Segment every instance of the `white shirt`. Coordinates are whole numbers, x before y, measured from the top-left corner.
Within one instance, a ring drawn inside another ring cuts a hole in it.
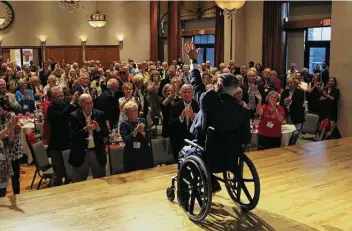
[[[94,148],[95,146],[94,140],[93,137],[93,131],[89,131],[88,129],[89,138],[88,139],[88,148],[91,149],[89,148]],[[91,111],[90,115],[86,115],[84,111],[82,110],[83,113],[85,117],[87,125],[89,124],[93,124],[92,123],[91,117],[92,113]]]

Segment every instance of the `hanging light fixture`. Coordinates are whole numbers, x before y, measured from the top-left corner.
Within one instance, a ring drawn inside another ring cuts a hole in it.
[[[59,1],[59,5],[61,9],[68,11],[69,13],[73,13],[78,7],[79,9],[79,0],[67,0],[63,1]]]
[[[88,21],[89,25],[95,28],[99,28],[104,27],[107,23],[107,16],[103,14],[102,15],[98,9],[98,0],[97,3],[97,9],[93,14],[92,13],[88,19]]]
[[[0,25],[1,25],[5,22],[6,18],[2,17],[0,17]]]
[[[246,0],[226,0],[224,1],[215,1],[216,5],[224,11],[224,15],[229,16],[227,17],[231,18],[233,14],[237,14],[238,10],[245,4]]]

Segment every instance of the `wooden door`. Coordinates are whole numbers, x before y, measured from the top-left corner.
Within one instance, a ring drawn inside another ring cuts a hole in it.
[[[117,46],[86,46],[86,59],[87,61],[94,60],[99,60],[104,68],[106,69],[109,67],[109,63],[111,63],[115,61],[119,61],[120,57],[119,56],[119,47]]]
[[[81,66],[82,62],[82,50],[80,46],[67,46],[63,47],[46,47],[46,58],[48,58],[52,57],[60,63],[64,61],[67,63],[71,64],[75,62],[78,63],[79,66]]]

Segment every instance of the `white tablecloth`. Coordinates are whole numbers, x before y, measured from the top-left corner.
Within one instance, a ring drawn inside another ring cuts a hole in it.
[[[281,147],[288,146],[290,139],[292,135],[292,134],[296,129],[295,125],[289,124],[284,124],[286,125],[282,125],[282,136]],[[252,137],[251,144],[256,145],[258,145],[258,131],[252,131]]]
[[[21,143],[23,148],[24,153],[27,155],[28,159],[28,164],[29,164],[33,161],[33,157],[32,156],[29,148],[26,141],[26,134],[31,131],[33,131],[35,127],[34,123],[29,123],[21,127],[20,140]]]

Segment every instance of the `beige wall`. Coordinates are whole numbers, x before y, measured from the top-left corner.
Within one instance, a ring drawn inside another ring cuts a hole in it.
[[[304,67],[304,32],[305,31],[302,30],[298,31],[291,31],[287,32],[287,49],[288,53],[287,57],[287,61],[288,67],[292,62],[296,63],[296,66],[299,70]]]
[[[242,64],[248,64],[249,61],[252,61],[261,63],[262,59],[262,55],[263,15],[263,1],[247,1],[243,7],[239,10],[238,15],[235,16],[233,20],[233,43],[232,56],[235,61],[235,65],[239,66]],[[224,61],[227,62],[230,60],[230,21],[225,16],[224,51]]]
[[[352,96],[351,92],[352,84],[351,76],[352,62],[352,48],[351,44],[352,38],[352,2],[337,2],[333,1],[332,6],[332,29],[330,63],[330,76],[335,76],[338,81],[338,87],[340,90],[339,115],[339,128],[343,136],[352,136],[352,123],[351,119],[352,109]]]
[[[64,45],[80,45],[80,36],[87,36],[87,45],[113,45],[117,44],[116,36],[120,35],[124,36],[124,43],[121,52],[121,59],[127,60],[129,57],[138,60],[150,59],[150,7],[149,2],[109,2],[99,1],[99,10],[108,16],[108,23],[105,27],[98,29],[92,28],[87,22],[86,18],[96,10],[96,2],[83,2],[75,14],[71,14],[60,9],[57,1],[10,1],[15,11],[15,20],[12,27],[0,33],[3,38],[2,46],[40,46],[39,36],[47,36],[47,46]]]
[[[245,62],[247,65],[250,60],[256,63],[262,63],[262,47],[263,25],[263,9],[264,5],[262,1],[255,2],[253,1],[249,1],[245,3],[246,7],[245,34]]]

